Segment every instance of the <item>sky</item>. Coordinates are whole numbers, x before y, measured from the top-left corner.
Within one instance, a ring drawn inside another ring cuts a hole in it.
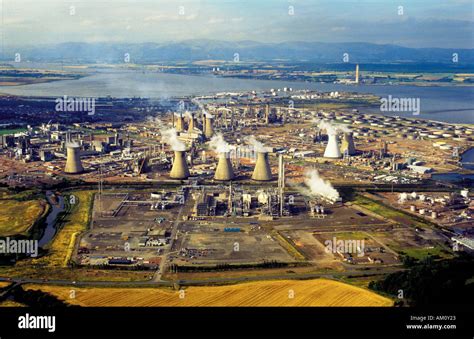
[[[231,41],[248,40],[263,42],[304,41],[333,42],[367,42],[383,44],[394,44],[411,47],[474,48],[474,0],[249,0],[54,0],[0,0],[0,26],[2,45],[6,47],[69,42],[163,42],[196,39],[206,39]]]

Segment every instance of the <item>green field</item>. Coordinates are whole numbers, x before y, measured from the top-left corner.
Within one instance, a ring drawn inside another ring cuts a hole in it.
[[[0,236],[10,236],[20,234],[26,234],[35,221],[43,215],[47,211],[48,205],[44,200],[31,200],[27,201],[7,200],[0,200]]]
[[[353,202],[353,203],[362,207],[368,210],[385,218],[390,219],[404,225],[417,227],[424,228],[429,225],[409,215],[390,207],[384,205],[366,197],[361,195],[357,195]]]
[[[27,131],[27,129],[25,128],[19,128],[15,129],[0,129],[0,135],[6,135],[18,133]]]
[[[404,248],[399,251],[399,252],[404,254],[410,257],[420,260],[425,258],[429,256],[436,256],[442,258],[452,258],[452,255],[439,246],[433,246],[433,248]]]

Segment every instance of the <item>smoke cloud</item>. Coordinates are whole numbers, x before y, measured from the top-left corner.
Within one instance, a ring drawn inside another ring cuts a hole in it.
[[[80,144],[76,141],[69,141],[67,142],[66,143],[66,147],[76,148],[80,147]]]
[[[219,153],[228,152],[230,152],[230,146],[224,139],[222,133],[218,133],[212,137],[209,143],[211,148],[215,151]]]
[[[147,115],[146,120],[148,123],[156,125],[157,128],[162,129],[163,127],[163,123],[158,117],[152,116],[148,116]]]
[[[192,102],[199,107],[199,109],[203,112],[206,117],[212,117],[212,115],[208,113],[206,109],[205,110],[204,106],[198,99],[194,98],[193,100],[192,98]]]
[[[252,135],[246,139],[247,143],[254,147],[254,150],[259,153],[264,152],[268,152],[269,150],[263,143],[259,141]]]
[[[327,134],[330,135],[334,135],[338,133],[338,132],[349,133],[351,132],[350,128],[347,127],[347,125],[335,123],[332,121],[325,120],[319,119],[317,119],[313,122],[322,130],[326,130]]]
[[[330,182],[320,177],[319,173],[316,169],[306,170],[304,181],[307,186],[308,186],[309,190],[308,195],[318,197],[316,196],[321,196],[330,200],[337,200],[340,196],[338,192],[332,185]]]
[[[186,147],[186,146],[182,141],[178,139],[178,135],[176,129],[174,128],[169,128],[171,129],[167,129],[161,130],[162,140],[164,142],[169,145],[172,149],[174,151],[185,151]]]

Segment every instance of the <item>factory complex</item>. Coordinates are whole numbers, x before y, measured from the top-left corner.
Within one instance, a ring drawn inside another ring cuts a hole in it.
[[[370,272],[388,272],[401,263],[404,255],[413,251],[449,256],[455,243],[467,252],[471,250],[473,203],[469,188],[437,181],[435,174],[461,170],[461,155],[472,147],[474,132],[472,127],[397,116],[385,116],[360,112],[363,108],[328,108],[319,104],[320,100],[372,100],[362,95],[353,93],[296,91],[284,89],[285,96],[274,95],[277,91],[220,94],[182,99],[175,106],[157,107],[147,110],[142,120],[111,123],[85,121],[72,124],[51,121],[11,135],[2,135],[0,161],[5,164],[0,182],[20,189],[33,185],[54,185],[53,197],[70,196],[65,187],[92,192],[88,227],[75,235],[69,263],[75,267],[151,272],[155,281],[178,278],[184,275],[225,270],[241,272],[245,275],[246,270],[288,269],[300,272],[346,272],[350,274],[366,274]]]

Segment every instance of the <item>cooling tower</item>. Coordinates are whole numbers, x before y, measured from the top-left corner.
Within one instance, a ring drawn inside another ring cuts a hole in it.
[[[188,132],[193,132],[195,127],[196,127],[194,116],[195,115],[191,115],[190,119],[189,120],[188,128]]]
[[[257,159],[254,171],[252,177],[253,180],[260,181],[268,181],[272,179],[271,170],[268,158],[268,153],[266,152],[258,152]]]
[[[205,137],[209,139],[212,138],[213,134],[214,134],[212,118],[208,117],[206,117],[205,122]]]
[[[339,158],[341,157],[341,153],[338,144],[337,138],[337,134],[335,133],[330,133],[332,134],[328,134],[328,143],[324,153],[324,157],[327,158]]]
[[[183,118],[181,114],[179,114],[178,118],[177,116],[176,124],[175,128],[177,132],[183,132],[184,128],[184,123]]]
[[[223,152],[219,154],[219,159],[214,178],[216,180],[226,181],[231,180],[234,178],[234,174],[231,162],[229,157],[229,153],[227,152]]]
[[[170,173],[170,177],[174,179],[187,179],[190,175],[190,174],[186,161],[185,156],[185,152],[183,151],[175,151],[175,155],[172,168]]]
[[[84,171],[80,158],[80,149],[79,145],[76,145],[72,144],[67,146],[67,159],[65,167],[65,173],[73,174],[77,174],[82,172]]]
[[[350,155],[355,155],[356,153],[356,151],[353,138],[353,133],[351,132],[349,133],[344,133],[344,136],[341,147],[341,151],[344,155],[347,149],[347,154]]]

